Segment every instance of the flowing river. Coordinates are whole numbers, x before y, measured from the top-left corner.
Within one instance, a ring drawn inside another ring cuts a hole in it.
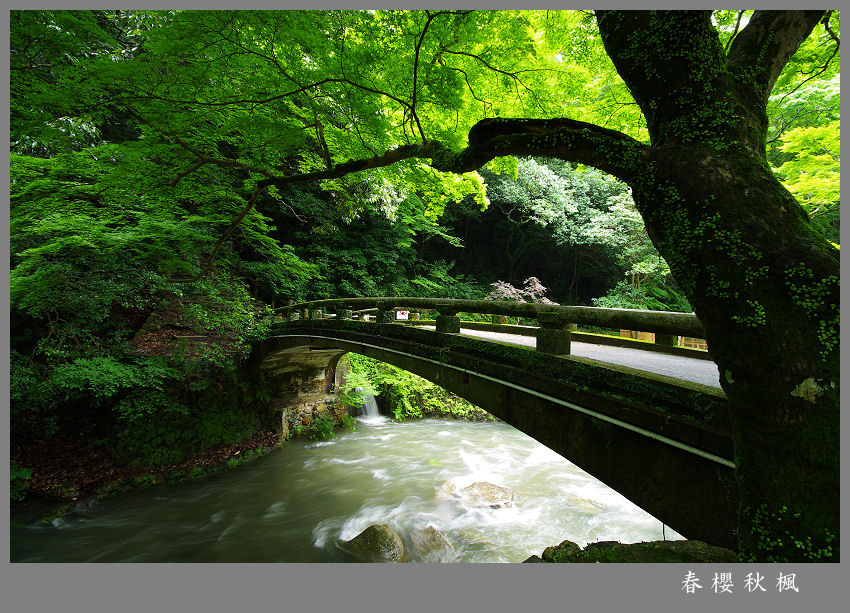
[[[358,417],[356,432],[339,432],[336,439],[321,441],[294,441],[248,465],[197,481],[128,492],[82,506],[86,508],[44,525],[12,516],[10,552],[11,562],[356,562],[339,543],[354,537],[371,524],[388,524],[402,537],[411,562],[520,562],[567,538],[581,545],[602,540],[629,542],[684,538],[562,457],[505,423],[474,423],[428,419],[401,423],[375,415]],[[457,494],[463,487],[482,481],[511,489],[515,497],[510,507],[475,506]],[[417,537],[427,525],[439,531],[450,545],[438,551],[416,547]]]

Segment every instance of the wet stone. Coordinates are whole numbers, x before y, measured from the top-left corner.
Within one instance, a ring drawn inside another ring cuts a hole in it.
[[[455,556],[455,549],[442,534],[434,526],[429,525],[423,528],[414,529],[410,535],[411,545],[410,555],[423,562],[450,562],[454,560]]]
[[[511,507],[513,503],[514,497],[513,491],[505,487],[486,482],[477,482],[465,487],[460,490],[460,496],[463,502],[470,506],[489,507],[495,509],[503,507]]]
[[[353,554],[364,561],[373,562],[400,562],[404,556],[404,549],[402,541],[398,534],[389,526],[384,524],[370,526],[354,538],[348,541],[343,541],[343,545]]]

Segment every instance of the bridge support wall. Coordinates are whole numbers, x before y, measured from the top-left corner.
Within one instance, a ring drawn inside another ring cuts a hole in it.
[[[335,407],[334,374],[338,360],[345,352],[338,349],[318,348],[303,346],[286,351],[263,355],[254,359],[253,370],[261,379],[265,389],[271,392],[267,404],[268,410],[275,414],[275,422],[279,424],[279,432],[283,441],[298,426],[309,428],[324,415],[338,421],[347,409]]]

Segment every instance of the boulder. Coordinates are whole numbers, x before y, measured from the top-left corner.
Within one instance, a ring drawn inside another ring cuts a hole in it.
[[[572,508],[578,509],[587,514],[594,515],[605,511],[605,506],[604,504],[594,500],[575,496],[569,496],[567,500],[570,504]]]
[[[358,535],[349,541],[344,541],[343,545],[355,556],[367,562],[400,562],[404,556],[404,549],[402,541],[398,534],[389,525],[382,524],[378,525],[371,525]]]
[[[514,494],[509,488],[486,482],[476,482],[460,490],[460,496],[463,502],[468,506],[489,507],[494,509],[513,506]]]
[[[438,490],[436,495],[438,499],[446,499],[459,496],[458,495],[455,484],[450,481],[445,481]]]
[[[410,535],[411,547],[410,555],[423,562],[450,562],[454,560],[455,556],[455,552],[454,548],[451,544],[437,529],[430,525],[423,528],[418,528],[413,530]]]
[[[564,540],[557,546],[550,546],[545,549],[542,555],[542,561],[547,562],[553,562],[556,554],[558,554],[558,558],[559,560],[565,557],[569,557],[580,552],[581,551],[581,547],[575,543],[568,540]]]

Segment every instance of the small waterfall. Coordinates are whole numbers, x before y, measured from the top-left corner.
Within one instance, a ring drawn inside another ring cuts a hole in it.
[[[360,411],[360,415],[367,417],[379,417],[379,412],[377,404],[375,397],[370,395],[365,399]]]

